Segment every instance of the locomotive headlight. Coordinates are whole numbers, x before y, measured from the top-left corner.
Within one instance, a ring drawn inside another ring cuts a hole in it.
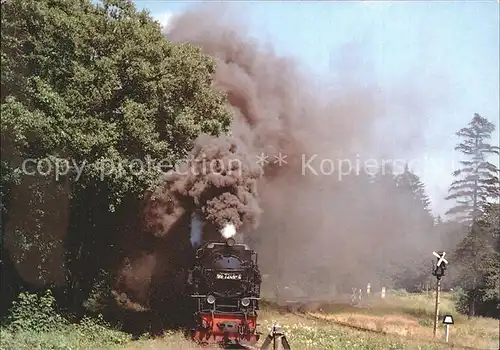
[[[233,238],[229,238],[226,240],[226,244],[230,247],[234,246],[236,242]]]
[[[241,300],[241,304],[246,307],[250,304],[250,300],[248,298],[244,298]]]
[[[214,304],[215,302],[215,297],[212,295],[208,295],[207,299],[206,299],[209,304]]]

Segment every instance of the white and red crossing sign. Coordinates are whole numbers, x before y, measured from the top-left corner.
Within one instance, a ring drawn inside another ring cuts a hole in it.
[[[448,261],[444,258],[446,254],[445,252],[442,252],[442,255],[439,254],[435,252],[433,252],[433,255],[437,258],[438,258],[437,266],[439,267],[443,261],[446,264],[448,264]]]

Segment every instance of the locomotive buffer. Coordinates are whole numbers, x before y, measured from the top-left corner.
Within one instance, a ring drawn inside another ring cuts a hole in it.
[[[278,349],[277,345],[279,344],[278,341],[281,341],[281,346],[282,344],[283,349],[287,350],[291,349],[289,344],[283,331],[280,326],[276,323],[275,323],[272,328],[266,339],[262,345],[261,350],[269,349],[269,345],[273,342],[273,350],[274,350]]]

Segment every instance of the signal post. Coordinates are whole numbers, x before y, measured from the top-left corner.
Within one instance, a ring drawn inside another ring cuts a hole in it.
[[[449,262],[444,258],[446,254],[445,252],[439,253],[433,252],[433,254],[437,259],[436,265],[433,264],[433,269],[432,274],[437,278],[436,285],[436,289],[435,310],[435,314],[433,330],[433,336],[436,337],[437,330],[437,326],[439,321],[439,309],[440,299],[441,279],[445,274],[446,267]]]

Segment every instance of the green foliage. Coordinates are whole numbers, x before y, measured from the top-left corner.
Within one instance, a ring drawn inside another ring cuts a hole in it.
[[[92,318],[85,316],[79,323],[76,328],[76,331],[81,338],[86,340],[90,342],[101,343],[105,341],[106,344],[118,344],[116,345],[124,344],[131,340],[131,336],[125,333],[119,332],[113,329],[111,325],[104,320],[100,313],[96,318]]]
[[[500,238],[500,224],[498,219],[500,216],[500,204],[494,203],[486,206],[482,215],[478,217],[472,227],[470,232],[457,247],[453,254],[453,259],[457,261],[457,266],[460,283],[460,285],[463,290],[457,300],[457,307],[460,311],[469,313],[472,316],[476,314],[499,317],[499,313],[500,297],[498,293],[500,289],[499,281],[500,261],[499,236]],[[465,307],[465,303],[467,303],[467,312]]]
[[[2,3],[1,137],[2,175],[0,185],[3,215],[2,228],[9,253],[15,264],[27,264],[24,277],[28,283],[42,285],[66,279],[68,298],[79,305],[88,297],[97,274],[112,251],[117,236],[125,234],[123,228],[131,226],[129,221],[136,221],[137,207],[146,189],[157,180],[159,172],[171,169],[192,147],[196,138],[202,133],[220,135],[228,130],[232,116],[226,105],[226,96],[211,87],[216,62],[194,45],[170,43],[160,32],[160,26],[146,11],[137,11],[130,0],[72,0],[64,1],[42,0],[13,0]]]
[[[455,307],[458,312],[462,314],[467,315],[470,317],[475,316],[489,317],[498,319],[500,316],[500,306],[498,296],[495,298],[488,297],[485,288],[473,288],[463,289],[461,288],[454,298]]]
[[[482,208],[487,204],[490,199],[496,200],[500,194],[499,181],[499,169],[493,164],[488,161],[487,157],[494,154],[499,155],[499,147],[488,144],[487,141],[495,129],[495,125],[479,114],[475,114],[468,127],[462,129],[457,132],[457,136],[464,138],[464,141],[458,144],[454,149],[461,152],[470,159],[461,161],[462,168],[454,171],[453,175],[461,178],[452,182],[449,189],[449,194],[445,199],[452,200],[456,200],[457,204],[446,213],[458,215],[457,221],[473,222],[481,213]]]
[[[105,270],[101,270],[94,283],[91,291],[86,301],[85,299],[84,305],[85,309],[89,312],[93,314],[103,311],[107,306],[107,302],[111,297],[111,278],[109,272]]]
[[[5,227],[4,222],[7,217],[8,213],[8,203],[10,196],[12,186],[19,185],[21,176],[19,169],[16,169],[9,164],[9,163],[2,159],[0,162],[0,252],[3,248],[3,234]]]
[[[77,176],[73,160],[80,164],[86,162],[86,171],[76,185],[87,186],[89,182],[99,180],[104,166],[112,160],[115,167],[113,173],[106,172],[104,179],[114,189],[109,193],[115,205],[128,190],[140,194],[156,177],[157,169],[147,169],[140,173],[134,171],[131,159],[138,158],[144,162],[147,157],[167,160],[172,164],[191,148],[194,140],[200,133],[219,134],[227,130],[231,116],[224,106],[224,96],[212,90],[211,83],[216,63],[197,47],[183,44],[172,44],[161,35],[159,25],[145,12],[138,12],[129,0],[97,2],[72,0],[63,2],[14,0],[2,5],[2,132],[9,136],[14,148],[23,156],[35,158],[57,157],[68,160],[71,167],[70,175]]]
[[[27,331],[13,332],[8,329],[0,328],[0,336],[2,340],[0,349],[11,350],[24,350],[39,349],[62,350],[112,349],[120,349],[132,340],[128,334],[104,327],[95,325],[91,326],[77,324],[65,327],[55,331],[47,332],[39,332]]]
[[[25,331],[29,330],[37,332],[46,332],[59,330],[65,325],[67,325],[67,321],[56,312],[55,307],[55,300],[50,289],[43,294],[34,294],[23,292],[19,294],[18,299],[14,301],[6,321],[7,327],[13,331]]]
[[[469,301],[469,297],[467,293],[464,289],[459,287],[454,291],[453,296],[453,300],[455,307],[457,311],[463,314],[467,314],[468,313]]]
[[[55,300],[50,290],[41,294],[21,292],[3,323],[0,335],[2,340],[1,349],[31,349],[35,348],[52,349],[84,349],[100,347],[109,348],[125,344],[131,340],[131,336],[127,334],[114,329],[106,322],[100,314],[94,318],[86,316],[76,324],[72,324],[65,318],[55,311]]]

